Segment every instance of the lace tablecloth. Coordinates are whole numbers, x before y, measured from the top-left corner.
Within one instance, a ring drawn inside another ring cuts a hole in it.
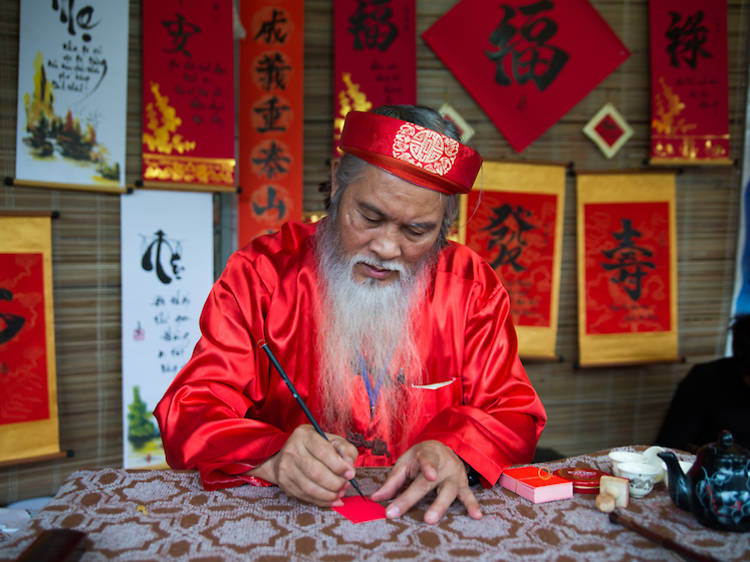
[[[307,505],[288,497],[276,487],[262,488],[248,486],[212,492],[203,491],[197,473],[180,471],[133,471],[118,469],[79,470],[71,475],[54,498],[34,519],[32,526],[0,544],[0,559],[15,559],[43,529],[64,527],[81,530],[87,534],[83,560],[300,560],[543,560],[682,560],[676,554],[623,527],[610,523],[606,514],[595,509],[595,495],[574,494],[573,499],[534,504],[498,486],[476,491],[484,513],[483,520],[472,520],[457,502],[437,526],[423,523],[426,499],[400,519],[376,521],[355,525],[333,510]],[[721,560],[750,558],[750,535],[714,531],[701,526],[690,514],[674,507],[663,484],[659,484],[646,498],[632,500],[622,514],[700,553]],[[604,452],[544,464],[551,469],[584,465],[610,471]],[[382,469],[359,469],[357,478],[365,494],[374,491],[387,473]]]

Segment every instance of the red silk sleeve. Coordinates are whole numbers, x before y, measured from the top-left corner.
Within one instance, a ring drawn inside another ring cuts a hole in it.
[[[546,421],[546,412],[517,355],[517,338],[511,321],[509,296],[487,264],[481,283],[474,284],[469,297],[460,377],[462,404],[449,406],[438,413],[423,429],[415,442],[427,440],[438,440],[449,447],[482,476],[484,485],[494,485],[503,471],[512,464],[529,462],[533,457],[536,445]]]

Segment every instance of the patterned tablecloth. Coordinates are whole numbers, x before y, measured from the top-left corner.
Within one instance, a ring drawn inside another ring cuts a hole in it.
[[[204,491],[195,472],[100,469],[77,471],[70,476],[54,498],[35,518],[31,527],[0,544],[0,559],[15,559],[43,529],[65,527],[87,532],[85,552],[80,560],[265,560],[527,560],[682,560],[679,556],[627,529],[609,522],[607,515],[595,510],[595,495],[574,494],[573,499],[534,504],[498,486],[477,492],[485,517],[478,521],[469,518],[460,504],[454,504],[439,525],[426,525],[422,519],[428,502],[424,501],[400,519],[375,521],[355,525],[336,512],[301,503],[275,488],[242,487],[213,492]],[[645,498],[632,500],[622,514],[698,552],[722,560],[750,558],[750,534],[717,532],[703,527],[690,514],[673,507],[662,482]],[[609,464],[604,454],[590,454],[545,464],[551,469],[583,465],[609,471]],[[365,494],[373,492],[386,475],[384,469],[359,469],[358,480]]]

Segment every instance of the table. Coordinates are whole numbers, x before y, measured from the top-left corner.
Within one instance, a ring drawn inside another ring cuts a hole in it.
[[[608,520],[607,515],[595,509],[595,495],[574,494],[573,499],[534,504],[498,486],[476,491],[485,516],[479,522],[468,517],[461,504],[454,504],[438,525],[427,525],[422,520],[427,504],[425,500],[400,519],[376,521],[355,525],[333,510],[307,505],[288,497],[276,487],[262,488],[248,486],[212,492],[203,491],[197,473],[191,471],[100,469],[76,471],[68,478],[53,500],[39,513],[32,526],[0,544],[0,559],[15,559],[43,529],[59,527],[74,528],[87,532],[85,552],[80,560],[265,560],[510,560],[683,560],[676,554]],[[622,514],[704,554],[723,560],[750,558],[750,535],[715,531],[701,526],[690,514],[674,507],[662,482],[645,498],[633,499]],[[584,465],[610,471],[605,451],[543,464],[552,469]],[[385,470],[359,468],[357,479],[366,494],[375,490],[386,474]],[[680,454],[685,461],[690,455]]]

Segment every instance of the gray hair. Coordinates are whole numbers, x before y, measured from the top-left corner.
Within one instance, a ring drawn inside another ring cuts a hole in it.
[[[371,112],[411,122],[424,127],[429,128],[456,140],[460,140],[460,136],[453,123],[444,119],[441,115],[432,109],[424,106],[404,105],[387,105],[376,108]],[[331,220],[335,222],[341,197],[343,193],[350,184],[360,178],[369,164],[363,160],[350,154],[345,154],[341,159],[335,178],[338,188],[334,194],[326,200],[326,207]],[[446,197],[445,211],[436,243],[441,248],[447,244],[447,236],[458,213],[458,196],[440,193],[441,200]]]

